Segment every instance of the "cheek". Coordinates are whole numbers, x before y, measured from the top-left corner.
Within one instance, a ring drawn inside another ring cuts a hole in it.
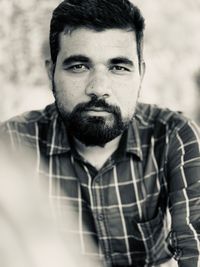
[[[85,89],[85,83],[86,85],[85,79],[81,78],[74,77],[73,75],[69,75],[65,73],[67,72],[61,71],[55,74],[55,76],[54,81],[55,79],[56,86],[60,91],[64,91],[68,94],[72,96],[75,95],[80,95],[84,93]]]
[[[55,86],[54,91],[55,97],[57,101],[60,104],[67,110],[71,110],[74,104],[75,98],[76,100],[76,95],[74,95],[75,90],[72,90],[70,83],[66,83],[65,80],[61,79],[54,79],[54,84]]]
[[[136,103],[138,99],[139,90],[139,86],[140,86],[138,82],[133,81],[129,82],[131,81],[125,83],[122,83],[122,82],[118,84],[118,90],[116,90],[116,94],[115,95],[117,99],[117,101],[121,109],[122,114],[123,116],[127,116],[129,117],[133,115],[135,109]]]

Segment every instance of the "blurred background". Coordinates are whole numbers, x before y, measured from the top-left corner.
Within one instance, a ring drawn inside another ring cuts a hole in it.
[[[140,7],[146,19],[145,46],[145,59],[147,67],[146,75],[144,80],[142,96],[140,100],[144,102],[155,103],[161,106],[170,108],[174,110],[179,110],[200,123],[200,107],[199,103],[200,91],[200,0],[177,0],[173,1],[163,0],[133,0],[134,3]],[[7,119],[26,110],[42,108],[47,104],[53,101],[49,84],[44,66],[44,59],[49,56],[48,41],[49,26],[51,13],[57,4],[62,2],[57,0],[9,0],[0,0],[1,7],[0,12],[1,19],[0,26],[0,82],[1,86],[0,111],[0,121]]]

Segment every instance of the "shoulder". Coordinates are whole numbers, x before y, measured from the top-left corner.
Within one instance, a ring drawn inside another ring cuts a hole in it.
[[[55,106],[56,105],[52,104],[47,106],[43,109],[39,110],[34,110],[26,112],[23,113],[23,114],[13,117],[8,120],[1,123],[0,125],[0,129],[1,133],[3,131],[7,132],[11,130],[15,130],[19,132],[23,131],[29,132],[30,129],[36,124],[40,125],[41,124],[46,124],[50,122],[55,114]]]
[[[188,125],[189,129],[191,124],[192,126],[194,123],[192,120],[183,115],[183,113],[179,111],[173,111],[167,108],[160,108],[159,106],[155,105],[140,103],[139,103],[137,107],[136,114],[135,116],[137,120],[141,126],[149,126],[156,128],[163,127],[169,130],[170,131],[177,131],[184,127]]]
[[[50,125],[54,119],[53,119],[57,114],[54,103],[42,109],[40,110],[33,110],[14,117],[6,121],[1,123],[0,128],[0,139],[1,143],[11,144],[14,147],[19,146],[23,143],[27,146],[34,146],[34,145],[39,137],[39,131],[45,141],[48,134],[48,130]]]
[[[141,138],[149,140],[154,137],[154,141],[159,145],[161,145],[163,139],[163,146],[168,145],[174,149],[175,145],[179,144],[179,146],[184,144],[191,143],[191,142],[199,147],[200,147],[200,129],[194,121],[190,119],[185,116],[180,112],[173,111],[167,108],[161,108],[156,105],[152,105],[140,103],[139,102],[135,116],[139,130]]]

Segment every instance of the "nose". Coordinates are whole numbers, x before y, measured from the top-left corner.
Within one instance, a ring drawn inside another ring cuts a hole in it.
[[[110,92],[108,80],[107,74],[101,71],[95,71],[90,75],[88,83],[86,87],[86,95],[90,96],[94,96],[94,95],[99,98],[103,97],[106,98],[110,96]]]

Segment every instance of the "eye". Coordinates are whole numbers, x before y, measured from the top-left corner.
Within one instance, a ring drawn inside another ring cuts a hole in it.
[[[126,67],[118,65],[115,65],[110,68],[112,72],[116,73],[120,73],[118,74],[122,73],[131,72],[129,71],[131,70]]]
[[[71,66],[66,69],[68,70],[75,73],[81,73],[86,71],[90,68],[84,64],[77,64],[72,66]]]

